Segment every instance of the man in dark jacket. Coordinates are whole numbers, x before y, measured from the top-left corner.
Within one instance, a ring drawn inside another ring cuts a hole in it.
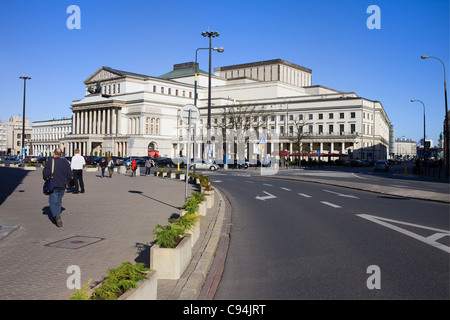
[[[62,222],[60,217],[62,205],[62,199],[64,195],[66,187],[69,181],[72,177],[72,173],[69,162],[65,159],[61,158],[62,150],[58,148],[54,152],[54,156],[52,160],[47,161],[44,169],[43,170],[43,176],[44,180],[48,179],[52,173],[52,162],[54,162],[53,176],[54,188],[53,192],[49,196],[49,203],[52,214],[54,221],[58,227],[62,227]]]

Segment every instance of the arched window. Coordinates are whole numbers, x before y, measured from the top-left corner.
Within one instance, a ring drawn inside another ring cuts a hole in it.
[[[159,120],[161,119],[157,118],[156,121],[155,130],[155,134],[158,135],[159,135]]]

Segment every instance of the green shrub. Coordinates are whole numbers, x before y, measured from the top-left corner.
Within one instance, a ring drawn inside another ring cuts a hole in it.
[[[142,280],[147,278],[146,271],[150,270],[144,267],[144,263],[137,263],[134,265],[129,262],[124,262],[121,266],[115,269],[109,269],[102,285],[93,292],[92,297],[93,300],[116,300],[118,296],[122,294],[126,291],[137,286],[138,281]]]
[[[157,224],[153,231],[153,233],[156,238],[156,243],[162,247],[167,248],[175,248],[185,234],[186,230],[181,224],[172,223],[168,226],[164,226]]]

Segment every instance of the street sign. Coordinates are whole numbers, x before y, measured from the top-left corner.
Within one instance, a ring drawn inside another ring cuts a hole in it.
[[[260,137],[259,139],[259,143],[260,145],[264,145],[266,142],[266,141],[265,137]]]
[[[182,121],[186,124],[190,123],[189,122],[189,110],[190,112],[190,118],[191,116],[190,122],[191,124],[195,124],[199,119],[200,118],[200,114],[198,109],[196,106],[192,105],[184,105],[180,111],[180,116]]]

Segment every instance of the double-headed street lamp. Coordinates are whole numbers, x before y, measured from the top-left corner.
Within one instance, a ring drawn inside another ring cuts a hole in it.
[[[24,80],[24,85],[23,104],[23,113],[22,118],[23,116],[22,127],[22,146],[21,144],[22,150],[22,157],[24,160],[25,156],[25,110],[26,84],[26,80],[28,80],[32,78],[30,77],[24,76],[20,76],[19,78]]]
[[[449,140],[448,115],[447,93],[446,82],[446,78],[445,65],[442,60],[436,57],[423,55],[422,54],[421,59],[433,58],[438,60],[442,63],[444,72],[444,86],[445,108],[444,128],[445,146],[445,164],[446,168],[445,173],[447,179],[449,176]]]
[[[202,36],[210,38],[209,39],[209,66],[208,87],[208,107],[207,128],[207,143],[208,147],[207,158],[209,160],[211,144],[211,62],[212,42],[212,38],[220,36],[219,35],[219,33],[215,31],[204,31],[203,33],[202,31]]]
[[[211,48],[197,48],[195,54],[195,63],[194,67],[195,69],[194,88],[194,105],[197,106],[197,95],[198,69],[197,58],[198,50],[208,50]],[[215,47],[211,49],[222,54],[224,52],[224,48],[222,47]],[[196,152],[195,147],[195,142],[194,144],[194,159],[195,157]],[[210,113],[208,113],[208,119],[210,119]],[[194,125],[194,129],[196,132],[196,125]],[[196,133],[194,133],[194,138],[195,140]],[[209,73],[209,79],[210,81],[210,77],[211,73]],[[209,86],[210,88],[210,84],[209,82]]]

